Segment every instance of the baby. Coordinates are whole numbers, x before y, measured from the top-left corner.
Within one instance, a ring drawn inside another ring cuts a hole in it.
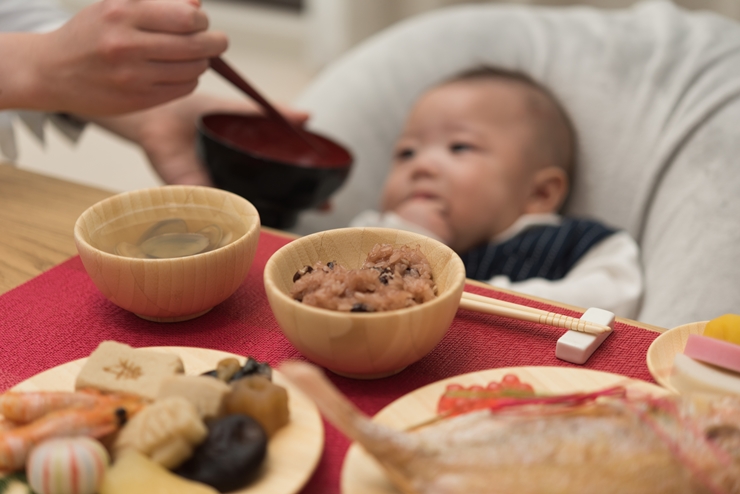
[[[417,231],[441,240],[461,255],[469,278],[485,281],[495,286],[578,306],[603,308],[625,317],[634,317],[642,294],[643,284],[637,245],[626,232],[618,231],[588,219],[565,218],[556,214],[567,197],[575,152],[575,133],[566,114],[550,93],[524,75],[484,67],[466,73],[429,90],[421,96],[412,109],[396,146],[392,169],[385,183],[380,212],[366,211],[352,221],[352,226],[383,226]]]

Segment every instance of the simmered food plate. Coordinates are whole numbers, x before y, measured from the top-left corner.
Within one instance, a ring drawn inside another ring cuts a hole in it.
[[[666,390],[654,384],[611,373],[568,367],[508,367],[475,372],[452,377],[428,385],[403,396],[386,407],[374,416],[374,421],[402,430],[418,425],[434,417],[437,403],[448,384],[456,383],[466,386],[477,384],[483,386],[492,381],[500,381],[505,374],[516,374],[521,381],[531,384],[536,392],[558,394],[581,392],[589,392],[618,385],[656,395],[667,394]],[[343,494],[401,494],[388,479],[379,464],[358,445],[354,443],[350,448],[342,468],[341,485]]]
[[[273,370],[273,381],[287,389],[289,398],[290,422],[274,435],[268,444],[268,452],[262,475],[244,488],[234,494],[292,494],[298,492],[309,478],[316,466],[323,450],[324,438],[323,424],[313,401],[289,384],[278,371]],[[14,391],[73,391],[76,377],[87,359],[78,359],[61,365],[43,372],[15,386]],[[176,354],[182,359],[187,375],[197,375],[213,369],[220,360],[230,357],[237,357],[242,364],[246,358],[230,353],[208,349],[185,347],[149,347],[147,349]]]

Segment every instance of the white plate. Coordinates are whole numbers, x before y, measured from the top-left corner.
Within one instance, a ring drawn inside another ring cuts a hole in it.
[[[636,389],[656,395],[668,393],[664,388],[643,381],[631,379],[621,375],[585,369],[566,367],[529,366],[492,369],[465,374],[445,379],[428,385],[403,396],[380,411],[373,420],[400,430],[419,424],[434,417],[437,403],[448,384],[456,383],[468,386],[475,384],[484,385],[492,381],[500,381],[505,374],[512,373],[517,375],[521,381],[531,384],[537,392],[560,394],[595,391],[617,385],[622,385],[631,389]],[[387,478],[379,464],[358,445],[353,443],[349,450],[342,469],[341,484],[343,494],[401,494]]]
[[[674,358],[677,353],[683,353],[689,334],[702,334],[707,321],[702,322],[690,323],[673,328],[664,332],[654,340],[648,349],[647,356],[647,365],[651,374],[656,381],[663,386],[672,391],[677,392],[670,382],[670,377],[673,367]]]
[[[288,383],[279,372],[273,370],[273,382],[287,388],[289,399],[290,422],[270,439],[263,475],[242,489],[233,494],[294,494],[302,488],[318,464],[324,446],[324,433],[323,426],[319,413],[312,400]],[[61,365],[38,374],[14,387],[14,391],[31,391],[54,390],[69,391],[73,390],[76,377],[86,360],[81,358]],[[235,357],[244,363],[244,357],[216,350],[187,347],[151,347],[147,349],[176,354],[182,359],[187,375],[197,375],[213,369],[222,358]]]

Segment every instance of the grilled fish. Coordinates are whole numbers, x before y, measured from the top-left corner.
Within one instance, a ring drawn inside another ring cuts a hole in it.
[[[340,393],[317,368],[301,362],[286,362],[280,369],[297,386],[314,399],[326,419],[378,460],[398,489],[405,494],[586,493],[676,494],[691,493],[740,494],[740,400],[729,398],[691,401],[677,397],[659,398],[613,393],[587,400],[549,400],[545,403],[525,403],[499,410],[486,409],[438,421],[413,431],[398,431],[373,422]]]

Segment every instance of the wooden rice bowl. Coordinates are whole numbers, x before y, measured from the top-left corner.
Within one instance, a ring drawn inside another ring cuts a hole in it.
[[[302,354],[315,363],[343,376],[365,379],[379,378],[395,374],[428,354],[442,339],[455,316],[465,284],[465,269],[459,256],[443,243],[418,234],[398,230],[377,228],[345,228],[322,232],[297,239],[278,250],[267,262],[264,273],[264,283],[269,303],[281,329],[287,338]],[[319,261],[334,261],[349,269],[360,268],[371,248],[379,243],[391,244],[395,247],[418,245],[430,263],[438,292],[438,298],[410,308],[376,313],[339,312],[305,305],[293,299],[290,295],[294,274],[301,268]]]

